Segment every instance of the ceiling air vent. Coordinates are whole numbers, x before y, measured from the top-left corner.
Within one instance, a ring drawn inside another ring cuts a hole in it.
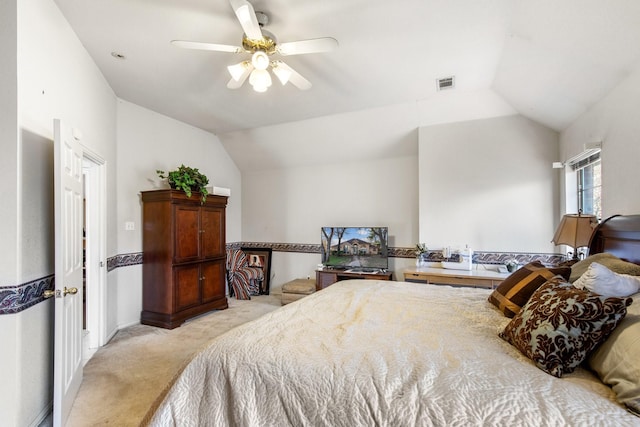
[[[450,77],[440,78],[436,80],[437,86],[437,90],[441,90],[450,89],[454,88],[455,79],[453,75]]]

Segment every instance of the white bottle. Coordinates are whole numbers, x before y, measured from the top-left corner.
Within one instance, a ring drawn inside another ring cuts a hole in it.
[[[468,270],[472,270],[472,262],[473,252],[471,248],[467,245],[464,249],[460,251],[460,256],[463,269]]]

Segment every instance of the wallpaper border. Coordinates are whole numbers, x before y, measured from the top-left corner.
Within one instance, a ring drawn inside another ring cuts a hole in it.
[[[143,252],[138,252],[136,253],[129,253],[116,255],[107,259],[107,273],[117,268],[122,267],[136,265],[143,263]]]
[[[20,285],[10,286],[0,286],[0,315],[7,314],[14,314],[27,309],[45,300],[42,295],[45,290],[54,289],[54,275],[53,274]],[[503,264],[508,260],[514,259],[522,265],[535,260],[539,260],[546,265],[557,265],[565,260],[565,256],[561,254],[551,253],[492,252],[475,252],[473,256],[473,264]],[[255,248],[269,248],[276,252],[287,252],[321,254],[321,244],[284,243],[264,242],[233,242],[226,245],[226,249],[238,249],[242,247]],[[117,268],[143,264],[143,252],[135,252],[115,255],[107,259],[107,272],[111,272]],[[389,256],[396,258],[416,258],[415,248],[397,247],[389,247]],[[440,251],[430,251],[425,258],[428,261],[439,261],[443,259]]]
[[[4,286],[0,287],[0,315],[5,314],[15,314],[46,300],[43,296],[44,290],[54,290],[54,279],[54,274],[16,286]]]

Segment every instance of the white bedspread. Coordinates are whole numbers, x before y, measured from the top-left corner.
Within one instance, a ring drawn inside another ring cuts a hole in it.
[[[342,282],[283,307],[255,321],[243,325],[219,337],[190,363],[179,377],[151,420],[153,426],[375,426],[639,426],[640,420],[616,403],[613,393],[590,373],[582,369],[561,379],[545,374],[497,335],[509,321],[487,302],[488,290],[397,282],[354,280]]]

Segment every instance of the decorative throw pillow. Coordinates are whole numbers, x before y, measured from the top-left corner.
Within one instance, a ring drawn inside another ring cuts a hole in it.
[[[597,262],[602,265],[619,274],[626,274],[636,276],[640,276],[640,265],[625,261],[610,253],[605,252],[592,255],[578,262],[571,267],[571,272],[569,280],[572,283],[584,274],[592,262]]]
[[[587,357],[588,353],[604,340],[624,317],[626,313],[626,307],[632,303],[632,298],[617,298],[600,296],[589,291],[576,288],[561,277],[557,276],[540,287],[523,308],[510,322],[500,336],[513,345],[545,372],[560,378],[566,373],[570,373]]]
[[[527,302],[532,294],[543,284],[556,275],[560,275],[568,280],[571,271],[570,267],[559,267],[547,268],[539,261],[534,261],[525,265],[506,278],[492,293],[487,300],[499,309],[508,317],[512,317],[521,310],[522,306]]]
[[[640,417],[640,293],[631,296],[635,300],[627,309],[627,314],[607,339],[596,349],[592,353],[587,360],[589,367],[597,373],[603,383],[611,386],[616,395],[618,401],[625,405],[631,411]]]
[[[604,296],[623,297],[632,295],[640,291],[640,276],[632,276],[625,274],[619,274],[612,271],[597,262],[593,262],[582,276],[573,283],[576,288],[582,289],[586,289]]]

